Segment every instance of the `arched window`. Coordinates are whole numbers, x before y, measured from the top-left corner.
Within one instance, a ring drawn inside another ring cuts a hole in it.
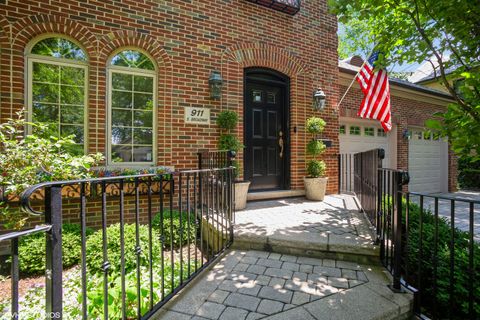
[[[69,40],[58,37],[49,37],[36,42],[32,47],[27,57],[28,69],[28,105],[29,117],[33,122],[49,124],[53,134],[60,136],[75,135],[74,139],[76,146],[74,152],[82,154],[85,150],[85,124],[87,105],[87,75],[88,67],[86,54],[78,45]]]
[[[108,161],[112,164],[155,164],[155,131],[156,123],[155,119],[156,101],[156,73],[154,64],[151,59],[141,52],[134,50],[125,50],[115,55],[111,60],[109,68],[109,97],[108,101],[109,107],[109,144]]]

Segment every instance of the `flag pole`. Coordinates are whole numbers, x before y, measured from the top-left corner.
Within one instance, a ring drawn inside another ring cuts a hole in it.
[[[351,88],[356,79],[356,78],[364,66],[368,58],[364,60],[363,63],[353,78],[350,84],[345,92],[342,97],[340,101],[337,106],[337,107],[341,107],[340,106],[344,99],[347,94]]]

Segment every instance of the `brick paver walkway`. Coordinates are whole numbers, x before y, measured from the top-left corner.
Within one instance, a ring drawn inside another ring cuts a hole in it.
[[[249,319],[346,319],[352,317],[356,319],[388,319],[392,315],[397,316],[408,311],[410,307],[410,294],[393,294],[386,286],[390,281],[382,268],[374,266],[366,266],[349,262],[301,257],[258,251],[230,251],[223,259],[175,300],[166,306],[162,313],[158,314],[158,319],[233,319],[238,320]]]

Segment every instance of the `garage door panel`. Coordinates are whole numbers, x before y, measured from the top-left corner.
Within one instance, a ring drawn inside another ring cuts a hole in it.
[[[410,177],[409,190],[413,192],[431,193],[448,191],[445,180],[446,175],[445,160],[447,156],[445,146],[446,142],[441,141],[423,140],[418,140],[414,139],[409,141],[409,171]]]

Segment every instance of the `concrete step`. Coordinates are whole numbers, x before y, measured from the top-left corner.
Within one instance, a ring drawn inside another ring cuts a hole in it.
[[[302,198],[273,200],[248,203],[246,210],[236,212],[233,248],[245,250],[260,250],[295,255],[351,261],[361,263],[376,263],[379,259],[379,247],[373,243],[372,231],[369,223],[359,209],[354,197],[349,195],[330,195],[322,202],[313,202]]]
[[[294,197],[301,197],[305,196],[305,191],[303,190],[277,190],[273,191],[250,192],[247,195],[247,201],[248,201],[270,200],[275,199],[282,199]]]

